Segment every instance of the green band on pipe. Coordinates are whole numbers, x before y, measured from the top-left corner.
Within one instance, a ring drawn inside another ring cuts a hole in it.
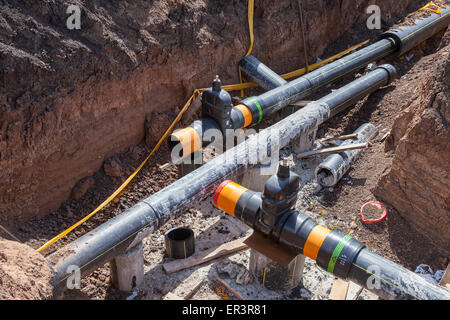
[[[259,111],[259,118],[258,122],[259,124],[262,120],[263,112],[262,114],[262,109],[258,101],[254,98],[249,98],[249,100],[255,103]]]
[[[335,266],[336,263],[344,247],[351,238],[352,240],[352,237],[348,235],[345,235],[339,243],[334,250],[332,255],[329,261],[328,268],[328,272],[333,274]]]

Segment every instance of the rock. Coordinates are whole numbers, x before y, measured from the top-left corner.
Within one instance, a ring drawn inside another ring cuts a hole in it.
[[[175,118],[175,115],[171,118],[167,113],[155,112],[150,113],[146,117],[145,125],[146,135],[145,139],[146,143],[149,147],[154,147],[165,132],[169,127],[172,122]]]
[[[352,221],[354,222],[351,222],[350,227],[352,229],[356,229],[358,227],[356,223],[357,222]]]
[[[73,213],[70,208],[70,206],[69,208],[67,205],[66,210],[67,214],[66,212],[68,218],[72,218],[73,217]]]
[[[217,270],[219,274],[219,275],[223,276],[223,275],[233,279],[237,277],[237,276],[241,271],[241,267],[234,263],[234,262],[227,260],[225,260],[217,265]]]
[[[123,172],[120,162],[116,159],[114,158],[110,158],[105,161],[103,167],[105,174],[112,177],[121,177]]]
[[[75,200],[77,200],[81,198],[89,189],[95,185],[95,179],[92,177],[85,177],[78,181],[74,187],[72,191],[71,198]]]
[[[433,241],[442,252],[446,254],[450,253],[450,235],[448,228],[450,224],[449,205],[450,175],[450,128],[449,124],[450,118],[450,52],[450,45],[447,45],[438,56],[439,61],[433,61],[429,70],[422,75],[423,81],[417,89],[417,95],[413,97],[396,119],[390,134],[385,143],[386,151],[394,150],[394,155],[391,168],[380,179],[377,186],[373,191],[378,198],[391,205],[414,227],[421,233]]]
[[[314,183],[313,188],[313,193],[316,194],[320,192],[323,188],[322,185],[321,185],[318,183]]]
[[[242,285],[247,285],[253,282],[253,277],[251,273],[246,269],[242,269],[240,273],[237,275],[236,279],[236,283]]]

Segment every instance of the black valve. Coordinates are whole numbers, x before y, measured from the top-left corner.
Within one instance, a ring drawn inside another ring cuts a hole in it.
[[[280,164],[276,175],[271,176],[266,183],[262,194],[261,217],[261,221],[267,226],[272,228],[276,226],[284,214],[290,210],[294,209],[295,203],[297,198],[297,194],[299,190],[300,178],[297,174],[291,171],[288,165],[284,164]]]
[[[201,96],[202,106],[202,117],[209,117],[215,120],[219,125],[223,133],[225,134],[225,130],[231,128],[230,114],[233,107],[231,97],[229,93],[222,89],[222,85],[221,81],[217,75],[213,81],[212,86],[204,91]]]

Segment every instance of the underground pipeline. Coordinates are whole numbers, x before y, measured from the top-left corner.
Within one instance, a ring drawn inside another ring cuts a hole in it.
[[[271,114],[307,96],[319,88],[363,67],[369,63],[380,59],[393,53],[402,54],[429,38],[439,31],[447,27],[450,22],[450,5],[441,10],[441,14],[432,13],[428,18],[416,20],[413,25],[406,27],[398,27],[382,34],[381,40],[365,48],[359,50],[334,62],[274,89],[257,96],[245,99],[231,111],[231,118],[234,128],[241,128],[256,124],[262,121],[263,117]]]
[[[340,180],[350,168],[353,162],[359,157],[363,150],[359,149],[360,150],[350,150],[330,155],[315,168],[315,176],[318,183],[325,187],[331,187],[337,184]],[[356,140],[350,139],[344,141],[340,146],[349,145],[355,143],[361,143],[370,142],[378,133],[378,129],[375,125],[368,123],[362,125],[353,133],[357,135]]]
[[[328,100],[326,96],[320,101],[311,103],[270,127],[263,130],[208,162],[201,167],[190,173],[108,221],[51,255],[50,260],[54,262],[54,276],[55,288],[60,289],[64,288],[73,271],[70,267],[74,265],[79,266],[81,275],[85,276],[115,257],[131,249],[156,230],[191,204],[212,194],[223,179],[237,175],[259,163],[265,163],[276,155],[276,151],[286,146],[301,134],[310,132],[331,117],[333,110],[347,104],[347,91],[357,96],[363,92],[367,94],[388,83],[392,78],[388,68],[381,67],[356,80],[359,86],[355,86],[353,82],[335,91]],[[384,81],[380,82],[379,75],[383,75]],[[278,163],[279,157],[274,160]]]
[[[316,261],[319,266],[335,276],[348,281],[353,281],[379,296],[385,299],[450,300],[450,292],[444,288],[433,284],[416,274],[372,252],[357,240],[346,234],[337,230],[330,230],[318,224],[306,214],[293,210],[285,212],[277,224],[272,228],[268,228],[264,221],[261,194],[248,189],[228,180],[223,182],[216,191],[214,197],[215,206],[242,221],[255,230],[261,232],[276,242],[292,250],[297,254],[302,254]]]
[[[345,109],[376,89],[388,84],[398,76],[396,70],[392,65],[386,64],[378,67],[375,70],[345,86],[345,90],[337,90],[317,101],[335,106],[332,110],[331,117]],[[174,132],[170,138],[169,147],[175,157],[183,158],[197,151],[206,146],[210,142],[203,138],[207,135],[208,130],[215,130],[220,131],[219,125],[212,119],[206,117],[196,121],[188,127],[178,131]],[[361,90],[362,86],[366,89]],[[386,71],[388,76],[386,78]]]
[[[359,50],[349,55],[289,82],[287,82],[266,66],[252,56],[248,56],[243,59],[240,66],[245,73],[256,82],[269,91],[258,96],[245,99],[231,110],[231,125],[234,129],[245,128],[261,122],[264,116],[269,115],[309,95],[319,88],[363,67],[369,63],[394,53],[398,55],[404,53],[432,36],[439,31],[447,27],[450,22],[450,7],[441,9],[441,14],[433,14],[424,19],[417,19],[413,25],[406,27],[400,27],[387,31],[381,35],[381,40],[368,47]],[[199,151],[203,143],[197,143],[194,149],[186,143],[194,136],[202,142],[202,134],[210,127],[220,128],[212,119],[200,119],[197,123],[170,137],[171,143],[171,149],[175,147],[177,141],[184,140],[182,157],[189,156],[188,150]],[[340,112],[336,109],[335,113]]]
[[[287,81],[281,77],[252,55],[249,55],[242,59],[240,63],[240,67],[243,72],[253,81],[260,85],[264,89],[268,91],[281,86],[287,83]]]

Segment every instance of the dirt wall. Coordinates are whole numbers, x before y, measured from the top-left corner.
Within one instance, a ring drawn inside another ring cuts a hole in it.
[[[164,122],[173,117],[194,88],[208,86],[214,75],[219,74],[225,83],[237,83],[237,65],[248,49],[247,1],[190,0],[134,1],[103,0],[91,1],[73,0],[7,1],[0,3],[0,149],[0,221],[11,223],[49,212],[70,197],[75,184],[100,169],[104,159],[141,141],[145,134],[145,118],[152,117],[158,122],[158,113],[167,113]],[[255,31],[255,45],[253,53],[277,72],[287,72],[304,65],[297,1],[280,0],[275,2],[263,0],[256,2],[254,27]],[[410,4],[416,10],[423,1],[309,0],[304,2],[308,50],[311,62],[329,45],[355,24],[365,24],[367,17],[365,10],[368,4],[379,4],[382,9],[384,24],[394,24]],[[81,6],[81,30],[66,29],[67,8],[70,3]]]
[[[401,112],[395,121],[390,135],[386,142],[386,148],[388,152],[394,151],[394,155],[390,169],[385,172],[374,191],[377,197],[394,206],[397,210],[408,222],[429,239],[446,254],[450,254],[450,235],[448,231],[450,224],[450,161],[450,124],[450,31],[447,31],[442,44],[443,47],[433,61],[421,76],[422,81],[410,99],[406,101]]]

